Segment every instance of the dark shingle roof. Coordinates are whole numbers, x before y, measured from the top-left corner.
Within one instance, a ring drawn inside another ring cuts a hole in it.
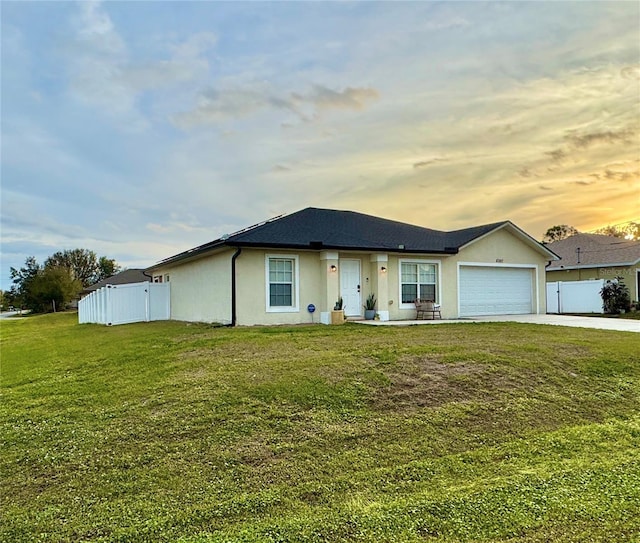
[[[300,211],[231,236],[226,240],[227,244],[242,246],[277,246],[295,248],[353,249],[441,253],[455,253],[458,247],[477,236],[487,232],[504,223],[499,223],[453,232],[444,232],[354,212],[314,208],[307,208]]]
[[[580,233],[562,240],[547,244],[548,248],[560,256],[563,260],[553,262],[548,269],[587,268],[614,265],[630,265],[640,261],[640,241],[627,240],[622,238],[602,235]],[[578,263],[578,247],[580,251],[580,260]]]
[[[151,281],[149,276],[144,275],[144,269],[133,269],[128,269],[113,275],[87,287],[83,292],[86,293],[97,290],[109,284],[116,285]]]
[[[449,232],[435,230],[355,212],[316,208],[307,208],[300,211],[264,222],[161,261],[157,266],[192,257],[222,246],[239,247],[261,247],[326,250],[357,250],[413,253],[456,254],[460,248],[471,241],[507,224],[511,225],[510,221],[505,221]]]

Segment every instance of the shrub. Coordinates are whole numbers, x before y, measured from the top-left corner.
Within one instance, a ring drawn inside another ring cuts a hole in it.
[[[603,308],[606,313],[613,314],[617,314],[624,310],[625,311],[629,311],[631,306],[631,301],[628,287],[625,285],[622,277],[617,277],[612,280],[607,280],[600,292],[603,302]]]

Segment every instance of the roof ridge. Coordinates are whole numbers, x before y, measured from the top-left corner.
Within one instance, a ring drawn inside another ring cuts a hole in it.
[[[445,233],[454,233],[461,232],[467,230],[475,229],[494,228],[508,223],[513,224],[511,220],[504,220],[493,223],[489,223],[481,225],[473,226],[455,230],[448,231]]]

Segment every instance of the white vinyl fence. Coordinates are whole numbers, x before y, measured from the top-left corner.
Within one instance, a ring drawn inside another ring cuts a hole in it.
[[[158,283],[142,282],[117,285],[107,285],[95,291],[80,300],[78,307],[79,324],[92,323],[112,325],[160,320],[168,320],[170,316],[170,283]]]
[[[547,313],[603,313],[603,303],[600,292],[604,284],[604,279],[597,280],[556,282],[550,282],[546,283],[546,289]]]

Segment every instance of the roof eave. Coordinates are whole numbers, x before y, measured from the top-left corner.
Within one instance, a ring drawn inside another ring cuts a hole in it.
[[[410,254],[414,253],[423,254],[458,254],[458,248],[432,249],[426,249],[387,247],[359,246],[354,246],[323,244],[320,246],[312,246],[308,244],[265,243],[247,242],[231,242],[227,245],[234,247],[240,247],[264,249],[282,249],[320,251],[332,250],[333,251],[353,251],[384,252],[404,254]]]
[[[145,272],[153,271],[167,266],[171,266],[177,263],[182,263],[197,259],[206,256],[207,254],[216,252],[216,250],[223,248],[228,245],[225,240],[217,240],[214,242],[183,252],[158,262],[151,266],[145,268]]]
[[[579,269],[607,268],[612,267],[631,266],[640,264],[640,259],[629,262],[607,263],[593,263],[581,265],[561,266],[556,266],[548,268],[547,271],[561,271]]]

